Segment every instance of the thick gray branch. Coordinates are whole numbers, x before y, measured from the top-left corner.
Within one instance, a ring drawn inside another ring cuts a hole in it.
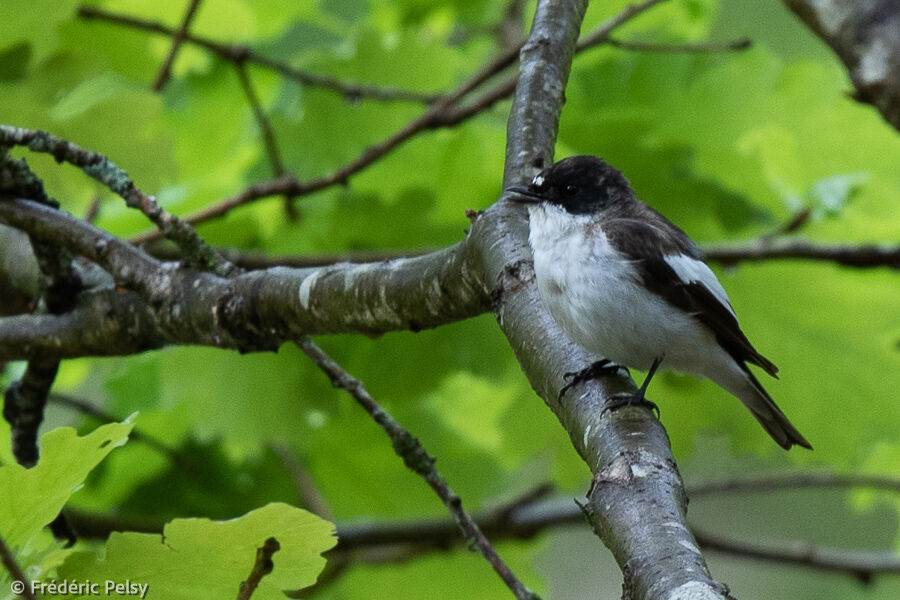
[[[489,291],[471,259],[472,247],[484,243],[473,231],[462,243],[419,257],[362,264],[341,263],[320,268],[292,269],[277,267],[225,279],[171,262],[160,262],[140,250],[73,216],[23,199],[0,199],[0,222],[57,243],[105,268],[121,288],[119,292],[104,287],[83,295],[77,307],[65,315],[20,315],[0,319],[0,361],[41,356],[51,358],[135,353],[169,344],[197,344],[245,350],[274,350],[284,342],[309,334],[340,333],[371,333],[428,328],[482,314],[490,308]]]
[[[608,378],[574,388],[563,403],[556,399],[566,371],[577,371],[598,359],[570,343],[542,307],[536,289],[523,212],[501,201],[479,219],[479,226],[490,219],[490,229],[497,239],[482,249],[483,272],[490,278],[496,277],[495,313],[530,382],[556,414],[595,476],[584,511],[598,535],[612,551],[625,576],[626,599],[727,598],[724,587],[713,581],[685,521],[686,498],[664,429],[649,411],[638,407],[606,412],[605,402],[617,393],[635,393],[634,384],[627,378]],[[551,161],[569,68],[585,4],[576,2],[543,2],[539,5],[530,39],[522,50],[520,78],[508,124],[505,185],[521,183]]]
[[[826,42],[845,64],[856,91],[856,99],[874,105],[894,128],[900,130],[900,0],[784,0],[785,4],[821,38]]]

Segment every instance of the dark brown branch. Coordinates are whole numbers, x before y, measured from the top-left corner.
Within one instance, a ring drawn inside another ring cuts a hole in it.
[[[478,99],[466,105],[459,104],[462,99],[514,63],[520,51],[518,46],[493,59],[451,93],[441,97],[421,115],[383,141],[367,148],[356,158],[329,174],[305,181],[287,175],[255,184],[232,196],[212,205],[183,217],[188,223],[197,224],[221,217],[234,209],[262,198],[278,195],[304,196],[335,185],[346,183],[350,177],[368,167],[413,137],[423,132],[446,127],[453,127],[479,114],[512,94],[519,78],[515,75],[498,85]],[[603,24],[579,43],[577,50],[582,51],[606,42],[609,36],[615,29],[643,12],[665,0],[647,0],[641,3],[628,6],[624,11]],[[159,239],[160,235],[158,231],[151,231],[130,238],[133,243],[140,244]]]
[[[236,70],[241,87],[247,99],[261,132],[264,145],[274,177],[284,176],[286,172],[274,131],[263,109],[260,101],[253,87],[246,68],[245,63],[236,63]],[[285,204],[286,214],[293,219],[297,217],[296,209],[293,204],[294,197],[290,195],[285,195]]]
[[[239,592],[237,596],[237,600],[250,600],[255,590],[264,576],[272,572],[274,565],[272,558],[275,553],[280,549],[280,545],[275,537],[270,537],[265,541],[264,545],[257,549],[254,565],[248,578],[240,584]]]
[[[707,549],[737,556],[743,558],[763,560],[780,564],[787,564],[807,567],[822,571],[842,573],[853,576],[868,584],[876,574],[900,573],[900,556],[890,551],[869,551],[817,546],[804,541],[796,541],[774,545],[770,544],[764,545],[749,543],[723,536],[716,535],[694,529],[694,534],[699,543]]]
[[[370,522],[346,522],[337,524],[338,545],[329,553],[329,563],[338,559],[345,565],[361,562],[383,563],[408,560],[431,551],[445,551],[463,543],[457,524],[450,519],[419,519],[406,521]],[[895,552],[816,547],[805,542],[750,544],[693,529],[700,544],[705,548],[734,555],[740,558],[764,560],[778,564],[802,566],[867,578],[880,574],[897,573],[900,559]],[[496,540],[528,540],[545,531],[558,527],[577,526],[584,522],[584,514],[569,497],[536,502],[512,503],[477,513],[473,517],[485,535]],[[113,531],[161,532],[164,524],[161,520],[152,523],[72,510],[69,516],[78,533],[86,538],[104,539]]]
[[[815,244],[805,241],[793,240],[782,242],[770,242],[758,244],[735,246],[705,246],[704,250],[707,260],[732,265],[741,262],[756,262],[775,259],[805,259],[830,262],[860,268],[887,267],[900,270],[900,246],[856,245],[831,245]]]
[[[10,575],[12,580],[11,587],[13,593],[27,600],[39,600],[32,590],[32,584],[18,563],[12,551],[7,544],[4,538],[0,534],[0,561]]]
[[[49,403],[68,408],[88,416],[102,423],[120,422],[122,420],[111,415],[88,401],[68,395],[56,393],[51,393],[48,398]],[[129,440],[138,443],[143,443],[157,451],[176,463],[180,462],[182,458],[177,450],[156,437],[145,433],[137,429],[133,429],[129,435]]]
[[[213,271],[223,276],[231,273],[234,267],[215,253],[196,233],[190,225],[164,210],[159,206],[154,197],[147,195],[137,188],[126,172],[117,166],[104,156],[81,148],[75,144],[41,131],[29,130],[0,124],[0,145],[26,146],[30,151],[51,154],[58,161],[64,161],[80,168],[85,174],[101,183],[125,200],[129,207],[138,209],[156,225],[160,234],[171,240],[202,269]]]
[[[817,489],[830,488],[842,489],[860,487],[900,493],[900,478],[881,475],[821,472],[815,473],[762,474],[756,476],[698,482],[689,487],[691,498],[707,495],[726,493],[758,493],[783,491],[788,489],[809,488]]]
[[[742,51],[752,48],[752,41],[746,37],[727,42],[712,41],[691,43],[671,44],[638,41],[634,40],[624,40],[610,37],[606,39],[607,44],[616,48],[632,51],[674,54],[683,53],[716,53]]]
[[[170,50],[151,87],[153,91],[158,92],[162,90],[169,79],[174,61],[180,47],[184,41],[192,21],[200,4],[201,0],[191,0],[180,26],[172,35],[172,44]]]
[[[384,87],[372,86],[341,81],[333,77],[320,75],[294,68],[287,64],[267,57],[246,46],[220,43],[188,32],[185,36],[185,41],[202,47],[228,61],[235,63],[253,63],[277,72],[287,78],[307,86],[317,87],[335,92],[349,99],[369,98],[382,101],[396,101],[430,103],[438,99],[441,95]],[[175,30],[157,21],[150,21],[131,16],[114,13],[98,7],[85,5],[78,8],[78,15],[83,19],[101,21],[168,36],[174,36]]]
[[[538,600],[538,596],[523,584],[499,556],[473,519],[462,507],[462,502],[434,466],[435,459],[429,454],[419,440],[403,427],[373,399],[360,381],[349,374],[308,338],[303,338],[297,344],[319,367],[330,379],[333,386],[344,390],[353,397],[387,434],[397,455],[401,457],[408,468],[421,476],[435,492],[445,505],[470,546],[478,549],[518,600]]]

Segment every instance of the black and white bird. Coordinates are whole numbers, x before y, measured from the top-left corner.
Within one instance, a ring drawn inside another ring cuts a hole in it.
[[[754,348],[740,328],[726,292],[691,239],[669,220],[637,199],[624,175],[601,159],[591,156],[575,156],[559,161],[533,178],[530,186],[507,188],[511,199],[528,204],[530,219],[530,242],[540,297],[556,322],[573,342],[605,358],[576,375],[576,380],[617,370],[617,365],[648,371],[637,400],[644,401],[644,391],[659,365],[707,377],[739,399],[779,445],[787,449],[795,444],[812,449],[809,443],[790,422],[746,365],[751,362],[776,377],[777,367]]]

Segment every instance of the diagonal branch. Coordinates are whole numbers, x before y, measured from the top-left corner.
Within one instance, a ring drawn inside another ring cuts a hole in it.
[[[159,92],[163,89],[169,78],[174,61],[179,49],[186,37],[191,23],[202,0],[191,0],[180,26],[172,35],[172,44],[170,50],[151,87],[152,91]]]
[[[707,598],[727,598],[725,587],[713,580],[686,523],[686,496],[663,428],[648,410],[636,407],[605,412],[604,404],[617,393],[635,394],[634,382],[622,377],[606,378],[577,388],[563,404],[556,399],[566,371],[576,371],[597,359],[570,343],[545,311],[537,294],[527,241],[523,211],[507,202],[496,204],[498,240],[483,250],[484,270],[488,277],[496,277],[494,312],[530,382],[563,424],[573,443],[595,476],[584,512],[598,536],[611,549],[625,576],[624,597],[655,600],[690,595]],[[508,126],[504,187],[525,182],[539,169],[551,163],[559,116],[584,4],[540,2],[531,35],[521,54],[519,80]]]
[[[855,99],[875,106],[881,113],[884,119],[896,129],[900,130],[900,13],[896,0],[783,0],[784,4],[791,10],[836,53],[847,68],[852,82],[856,90]]]
[[[523,584],[499,556],[473,519],[462,507],[462,501],[450,487],[434,466],[435,459],[429,454],[419,440],[403,427],[373,399],[360,381],[348,373],[308,338],[303,338],[297,344],[331,380],[333,386],[343,389],[357,401],[385,432],[391,440],[395,453],[402,458],[407,467],[421,476],[441,499],[450,512],[459,529],[471,547],[477,548],[518,600],[539,600],[538,596]]]
[[[493,59],[453,91],[437,99],[424,113],[384,140],[365,149],[360,155],[331,173],[304,182],[291,175],[287,175],[257,183],[228,198],[183,217],[186,222],[196,224],[221,217],[236,208],[266,197],[278,195],[304,196],[347,182],[350,177],[367,168],[412,138],[426,131],[455,126],[485,111],[498,102],[509,97],[515,90],[518,76],[514,75],[497,85],[478,99],[467,104],[460,104],[464,98],[513,64],[522,47],[516,47]],[[604,23],[580,42],[576,51],[583,51],[607,42],[610,34],[617,28],[640,14],[665,0],[646,0],[640,3],[627,6],[623,11]],[[133,243],[145,243],[159,239],[160,235],[158,231],[151,231],[130,238]]]
[[[369,98],[381,101],[397,101],[431,103],[438,99],[440,95],[393,88],[373,86],[344,82],[332,77],[311,73],[265,56],[246,46],[221,43],[186,32],[183,40],[204,48],[225,60],[235,63],[249,62],[267,68],[303,85],[311,86],[333,91],[349,99]],[[95,20],[173,37],[177,31],[157,21],[151,21],[112,12],[96,6],[83,5],[78,8],[78,15],[85,20]]]
[[[172,241],[201,268],[210,270],[222,275],[230,275],[233,266],[212,250],[204,240],[199,237],[190,225],[161,208],[153,197],[146,194],[137,188],[126,172],[104,156],[82,148],[73,143],[56,137],[45,132],[14,127],[0,124],[0,146],[26,146],[30,151],[51,154],[59,162],[67,162],[80,168],[85,174],[101,183],[125,200],[129,207],[138,209],[156,225],[160,233]]]

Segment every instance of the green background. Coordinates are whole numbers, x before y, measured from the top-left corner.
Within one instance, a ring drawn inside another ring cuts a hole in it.
[[[775,229],[802,207],[812,208],[811,220],[796,236],[820,242],[896,242],[900,237],[900,138],[872,108],[852,102],[846,71],[832,53],[778,2],[688,0],[665,3],[618,30],[619,38],[671,43],[751,37],[752,50],[721,54],[657,54],[600,47],[575,58],[556,155],[598,154],[622,170],[641,197],[701,242],[748,242]],[[286,449],[312,475],[337,521],[443,516],[446,511],[423,482],[403,468],[382,432],[295,348],[286,345],[276,354],[246,355],[204,348],[173,348],[132,357],[65,361],[55,389],[85,398],[122,420],[136,411],[135,429],[161,439],[201,468],[186,469],[147,445],[133,440],[99,463],[70,505],[129,516],[233,518],[272,502],[299,503],[299,493],[275,448]],[[716,269],[751,341],[781,368],[781,379],[763,382],[816,451],[778,449],[739,403],[709,382],[666,372],[651,387],[686,481],[797,469],[893,474],[900,472],[900,312],[898,274],[887,269],[859,270],[820,262],[773,262]],[[258,127],[231,66],[196,46],[184,45],[162,95],[148,89],[171,44],[162,36],[78,18],[73,0],[5,0],[0,7],[0,123],[46,130],[110,157],[170,211],[183,215],[272,176]],[[530,389],[492,316],[486,315],[428,332],[322,338],[319,342],[438,457],[438,466],[468,507],[490,507],[550,480],[568,498],[585,494],[590,476],[554,417]],[[349,182],[299,200],[300,219],[286,220],[281,197],[261,200],[199,230],[213,244],[287,254],[429,248],[457,242],[468,223],[464,210],[488,207],[500,193],[508,101],[455,128],[421,134]],[[502,17],[504,4],[482,0],[344,0],[296,1],[205,0],[190,31],[228,43],[242,43],[299,68],[352,81],[432,92],[450,90],[498,51],[489,27]],[[882,493],[811,490],[779,494],[718,496],[691,502],[690,520],[707,530],[759,543],[799,540],[848,548],[898,549],[898,497]],[[275,129],[285,166],[302,179],[329,173],[421,113],[417,104],[351,101],[328,90],[309,88],[249,64],[249,74]],[[459,548],[389,565],[352,567],[317,598],[504,598],[509,594],[480,557]],[[498,550],[527,584],[551,598],[618,598],[622,578],[606,548],[583,527],[571,527],[523,541],[498,543]],[[900,598],[900,579],[885,575],[866,587],[847,576],[707,554],[710,569],[742,599]],[[146,219],[76,169],[31,154],[28,161],[67,211],[81,216],[95,197],[101,198],[98,226],[125,237],[148,229]],[[177,27],[185,0],[90,3]],[[65,408],[50,406],[43,431],[67,424],[89,433],[97,424]],[[591,3],[583,31],[588,31],[627,3]],[[9,463],[8,426],[0,425],[0,459]],[[17,502],[11,489],[2,489],[0,504]],[[7,383],[22,369],[15,363],[7,367]]]

